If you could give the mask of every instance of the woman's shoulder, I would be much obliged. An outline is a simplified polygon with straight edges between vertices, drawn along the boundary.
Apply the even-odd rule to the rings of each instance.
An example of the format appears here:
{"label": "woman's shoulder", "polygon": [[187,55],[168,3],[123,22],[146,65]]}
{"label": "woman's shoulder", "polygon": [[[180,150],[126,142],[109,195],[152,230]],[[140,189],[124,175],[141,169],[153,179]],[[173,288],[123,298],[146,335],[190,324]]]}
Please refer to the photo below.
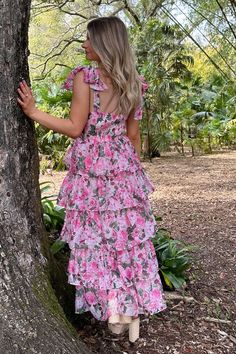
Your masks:
{"label": "woman's shoulder", "polygon": [[73,86],[73,80],[77,73],[82,71],[84,76],[84,82],[91,85],[90,86],[90,87],[98,90],[102,90],[104,89],[103,84],[99,77],[99,73],[97,68],[90,65],[79,65],[72,70],[67,77],[66,81],[63,83],[62,88],[68,90],[72,90]]}

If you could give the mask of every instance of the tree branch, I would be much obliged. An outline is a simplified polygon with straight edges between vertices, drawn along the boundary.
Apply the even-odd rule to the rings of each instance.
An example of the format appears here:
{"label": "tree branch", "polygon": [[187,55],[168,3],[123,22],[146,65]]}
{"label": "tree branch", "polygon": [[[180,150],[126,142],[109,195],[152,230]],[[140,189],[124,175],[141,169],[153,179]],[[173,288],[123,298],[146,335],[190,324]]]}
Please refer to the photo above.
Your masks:
{"label": "tree branch", "polygon": [[117,15],[120,11],[124,10],[124,6],[121,7],[115,10],[111,13],[110,12],[110,16],[114,16]]}
{"label": "tree branch", "polygon": [[[73,2],[75,2],[70,0],[66,0],[61,4],[52,4],[40,6],[37,6],[37,4],[32,6],[32,10],[36,10],[39,12],[37,12],[32,16],[35,17],[49,11],[56,10],[56,9],[61,11],[72,16],[77,16],[87,20],[89,18],[79,12],[73,12],[62,8],[69,3]],[[84,10],[89,9],[89,7],[86,7],[81,10]],[[38,11],[42,9],[44,9],[44,11]]]}
{"label": "tree branch", "polygon": [[43,76],[37,77],[39,78],[34,78],[34,81],[41,81],[45,79],[49,74],[50,73],[58,66],[63,67],[70,69],[73,69],[69,66],[61,63],[55,63],[53,67],[54,68],[52,68]]}
{"label": "tree branch", "polygon": [[[236,73],[232,68],[232,67],[226,60],[218,50],[205,35],[198,27],[197,29],[198,31],[209,44],[216,52],[226,65],[231,72],[235,75]],[[192,20],[183,12],[181,8],[176,4],[177,5],[175,5],[180,12],[187,18],[190,23],[194,24]],[[190,31],[189,33],[191,33]]]}
{"label": "tree branch", "polygon": [[153,17],[156,13],[157,9],[160,9],[164,1],[165,0],[161,0],[159,3],[155,4],[154,8],[153,9],[149,15],[149,17]]}
{"label": "tree branch", "polygon": [[206,56],[209,60],[221,74],[222,76],[228,80],[230,80],[230,78],[228,76],[216,63],[203,48],[191,35],[179,21],[163,6],[162,9],[163,12],[174,22],[181,28],[194,43]]}
{"label": "tree branch", "polygon": [[218,0],[215,0],[219,7],[229,27],[232,33],[236,40],[236,35],[233,29],[233,27],[232,27],[230,22],[229,22],[225,12],[224,11],[223,7],[222,6]]}
{"label": "tree branch", "polygon": [[236,4],[235,0],[230,0],[230,3],[232,8],[232,12],[236,19]]}
{"label": "tree branch", "polygon": [[[64,39],[62,40],[53,47],[51,48],[49,52],[44,55],[39,54],[35,53],[31,53],[32,55],[42,58],[46,58],[53,53],[55,49],[59,48],[62,43],[64,42],[69,43],[67,42],[71,42],[71,41],[67,39]],[[78,42],[81,43],[84,41],[82,40],[77,39]]]}
{"label": "tree branch", "polygon": [[43,74],[45,72],[47,65],[48,61],[54,58],[59,56],[64,52],[66,48],[72,44],[74,42],[79,42],[79,40],[77,39],[73,39],[69,41],[68,42],[60,51],[60,52],[54,54],[48,58],[47,59],[44,63],[42,63],[35,67],[33,67],[33,69],[37,69],[43,66],[43,69],[41,73]]}
{"label": "tree branch", "polygon": [[124,9],[126,9],[134,19],[138,26],[141,27],[142,27],[142,26],[141,22],[139,18],[132,8],[130,6],[128,3],[128,0],[124,0]]}
{"label": "tree branch", "polygon": [[209,23],[213,28],[217,30],[217,32],[221,34],[221,35],[224,39],[224,40],[228,42],[228,44],[234,48],[236,51],[236,46],[226,37],[228,36],[225,36],[223,32],[222,33],[216,25],[215,27],[215,24],[211,21],[201,12],[190,4],[185,0],[180,0],[183,2],[188,6],[194,11],[197,13]]}

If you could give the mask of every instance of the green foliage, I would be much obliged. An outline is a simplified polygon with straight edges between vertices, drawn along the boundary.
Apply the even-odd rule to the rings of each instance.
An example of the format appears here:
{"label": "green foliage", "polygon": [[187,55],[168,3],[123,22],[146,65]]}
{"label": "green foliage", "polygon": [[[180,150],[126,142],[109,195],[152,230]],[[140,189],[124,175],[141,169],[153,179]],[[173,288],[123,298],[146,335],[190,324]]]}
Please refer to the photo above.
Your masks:
{"label": "green foliage", "polygon": [[66,244],[67,243],[61,240],[57,239],[58,240],[54,241],[50,248],[53,255],[54,255],[59,252],[65,247]]}
{"label": "green foliage", "polygon": [[[230,82],[226,82],[218,75],[214,74],[206,83],[202,82],[199,78],[193,80],[193,82],[182,88],[182,93],[176,106],[176,110],[171,113],[172,125],[174,136],[176,142],[180,140],[180,131],[182,131],[182,144],[194,146],[205,153],[212,152],[212,149],[222,145],[230,145],[235,143],[235,137],[234,124],[232,124],[235,118],[235,111],[232,106],[234,101],[235,93],[234,85]],[[196,135],[191,138],[195,139],[189,139],[189,130],[194,127]]]}
{"label": "green foliage", "polygon": [[[65,166],[62,160],[65,152],[71,143],[71,139],[64,135],[52,131],[36,123],[35,124],[37,141],[40,154],[44,156],[39,167],[43,173],[48,168],[59,170],[64,170]],[[66,118],[69,114],[69,109],[71,97],[71,93],[61,89],[62,78],[58,78],[58,83],[54,82],[50,82],[50,79],[46,79],[42,82],[38,82],[34,83],[33,88],[36,98],[37,103],[39,108],[59,118]]]}
{"label": "green foliage", "polygon": [[56,229],[60,229],[63,224],[64,220],[65,213],[64,208],[57,205],[51,200],[50,200],[47,199],[42,202],[43,208],[43,213],[44,211],[43,217],[45,226],[48,231],[51,229],[55,230]]}
{"label": "green foliage", "polygon": [[[47,230],[51,232],[56,230],[60,231],[62,227],[64,222],[65,214],[65,209],[55,203],[57,195],[53,194],[51,195],[45,195],[41,197],[41,201],[43,212],[43,218],[44,224]],[[40,183],[41,196],[42,195],[50,190],[51,186],[50,187],[51,182],[53,185],[53,182],[47,181]]]}
{"label": "green foliage", "polygon": [[196,247],[192,245],[188,245],[183,241],[173,239],[170,235],[170,232],[164,228],[159,228],[154,238],[152,239],[156,253],[159,264],[160,275],[162,279],[163,287],[172,290],[181,288],[185,284],[186,280],[186,276],[185,271],[189,269],[192,263],[193,258],[190,254]]}
{"label": "green foliage", "polygon": [[170,25],[166,22],[161,21],[156,18],[152,18],[144,25],[142,32],[138,27],[133,27],[131,31],[132,38],[138,57],[138,62],[139,70],[145,77],[149,84],[149,88],[146,97],[144,110],[147,124],[143,123],[142,128],[142,133],[149,138],[149,153],[155,156],[156,152],[168,150],[172,142],[171,121],[171,113],[174,109],[176,104],[179,100],[183,83],[187,84],[191,79],[192,75],[189,69],[193,64],[193,57],[187,51],[185,46],[179,43],[182,37],[182,33],[176,25]]}

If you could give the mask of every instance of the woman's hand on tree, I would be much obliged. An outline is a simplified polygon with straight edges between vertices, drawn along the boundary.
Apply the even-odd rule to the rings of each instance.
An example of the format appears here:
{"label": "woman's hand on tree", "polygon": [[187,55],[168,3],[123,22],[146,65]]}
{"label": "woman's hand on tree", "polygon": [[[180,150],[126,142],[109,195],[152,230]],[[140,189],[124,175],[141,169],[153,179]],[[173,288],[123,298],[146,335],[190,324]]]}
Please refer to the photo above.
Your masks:
{"label": "woman's hand on tree", "polygon": [[35,111],[37,109],[35,105],[35,100],[32,94],[32,90],[31,89],[24,80],[20,82],[19,87],[17,90],[18,94],[19,94],[20,98],[18,96],[17,100],[25,114],[29,117],[31,117],[31,116]]}

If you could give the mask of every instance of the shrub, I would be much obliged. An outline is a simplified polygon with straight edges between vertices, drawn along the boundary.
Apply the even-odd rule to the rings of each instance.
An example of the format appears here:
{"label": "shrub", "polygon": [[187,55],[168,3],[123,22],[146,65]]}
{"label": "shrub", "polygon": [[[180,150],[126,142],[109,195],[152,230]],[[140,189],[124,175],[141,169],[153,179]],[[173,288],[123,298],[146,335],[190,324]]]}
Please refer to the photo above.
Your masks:
{"label": "shrub", "polygon": [[[160,275],[164,288],[168,290],[172,290],[181,288],[186,282],[186,276],[185,271],[190,268],[194,257],[189,253],[196,249],[196,246],[187,244],[183,241],[173,239],[170,235],[170,233],[167,229],[163,228],[159,228],[155,236],[152,240],[156,253],[159,264],[159,269]],[[155,216],[156,220],[161,220],[160,217]]]}
{"label": "shrub", "polygon": [[[41,201],[43,212],[43,220],[47,231],[56,231],[54,230],[60,231],[63,225],[65,216],[65,210],[62,206],[56,205],[56,199],[57,195],[54,194],[52,195],[41,196]],[[50,184],[54,184],[53,182],[47,181],[40,183],[40,185],[41,195],[47,192],[51,188]]]}

